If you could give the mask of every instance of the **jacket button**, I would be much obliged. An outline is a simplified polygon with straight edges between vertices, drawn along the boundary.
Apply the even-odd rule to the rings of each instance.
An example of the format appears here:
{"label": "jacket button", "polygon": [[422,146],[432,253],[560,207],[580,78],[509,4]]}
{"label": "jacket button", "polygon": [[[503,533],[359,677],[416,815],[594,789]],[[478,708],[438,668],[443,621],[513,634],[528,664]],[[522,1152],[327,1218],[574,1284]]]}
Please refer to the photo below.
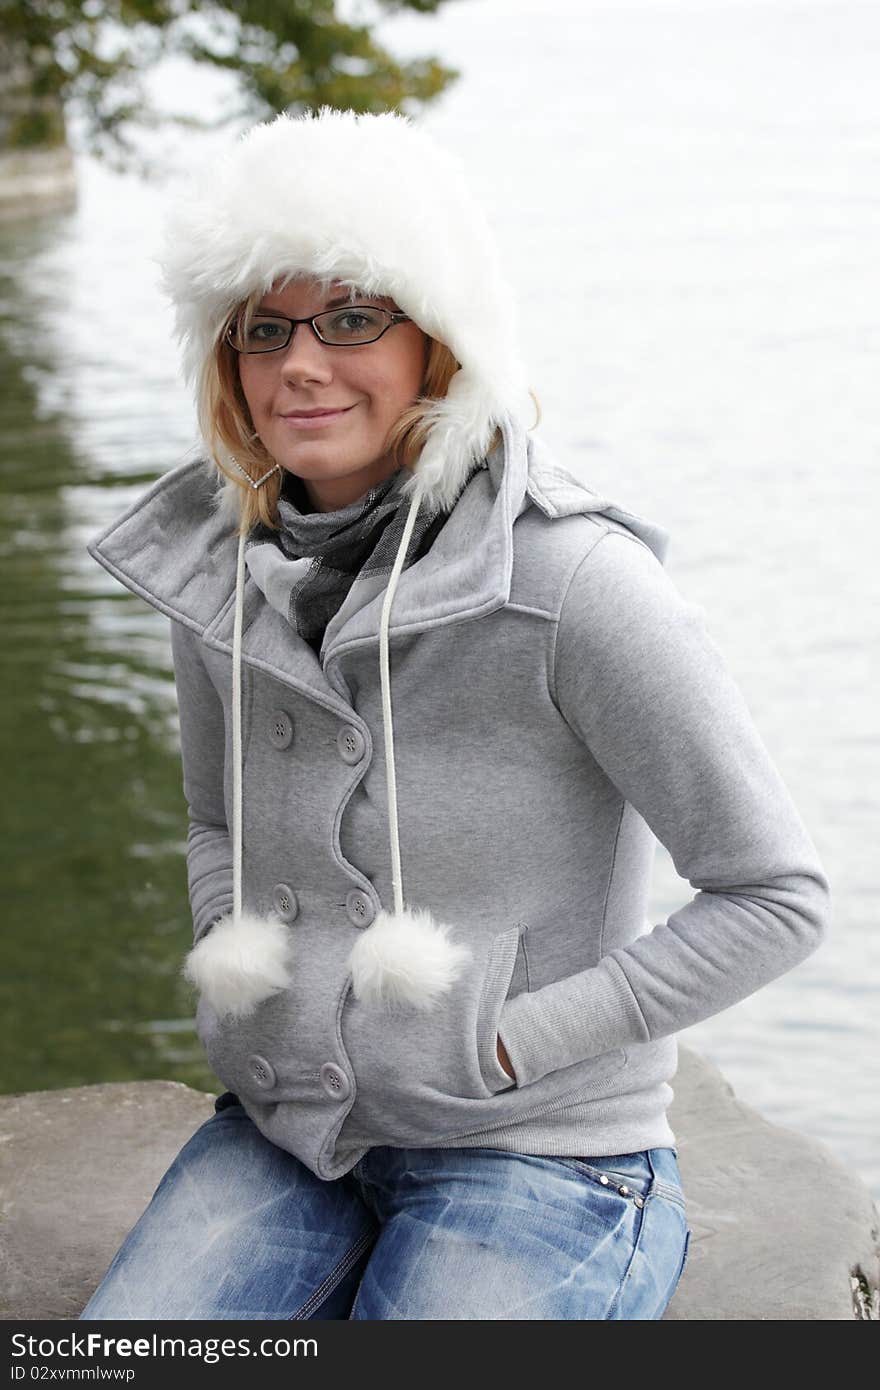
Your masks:
{"label": "jacket button", "polygon": [[339,1067],[332,1063],[325,1063],[320,1070],[320,1078],[323,1089],[331,1098],[339,1100],[345,1099],[349,1095],[351,1088],[349,1080],[345,1072]]}
{"label": "jacket button", "polygon": [[351,921],[358,926],[366,926],[371,923],[375,915],[374,907],[368,896],[356,888],[348,893],[346,899],[346,910]]}
{"label": "jacket button", "polygon": [[292,740],[293,734],[293,724],[288,714],[283,709],[277,709],[272,711],[269,722],[268,731],[269,740],[276,749],[283,749],[288,747]]}
{"label": "jacket button", "polygon": [[280,883],[274,886],[272,897],[273,905],[279,917],[285,921],[292,921],[298,916],[299,906],[296,894],[287,884]]}
{"label": "jacket button", "polygon": [[276,1085],[276,1075],[272,1066],[267,1060],[256,1054],[252,1054],[247,1060],[249,1075],[254,1084],[261,1089],[270,1089]]}
{"label": "jacket button", "polygon": [[337,748],[344,761],[350,764],[356,764],[363,756],[366,745],[363,735],[355,726],[345,725],[340,730],[337,736]]}

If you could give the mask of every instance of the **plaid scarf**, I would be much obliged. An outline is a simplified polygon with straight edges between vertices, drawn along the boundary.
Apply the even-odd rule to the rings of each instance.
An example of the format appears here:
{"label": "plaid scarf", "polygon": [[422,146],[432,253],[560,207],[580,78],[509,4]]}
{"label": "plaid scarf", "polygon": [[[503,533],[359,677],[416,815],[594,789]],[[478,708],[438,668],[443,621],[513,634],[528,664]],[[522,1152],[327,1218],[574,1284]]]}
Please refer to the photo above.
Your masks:
{"label": "plaid scarf", "polygon": [[[277,503],[280,531],[257,524],[246,546],[250,571],[273,605],[281,609],[295,630],[318,651],[328,622],[339,609],[357,576],[391,572],[409,511],[409,499],[400,507],[400,488],[411,473],[402,466],[348,506],[326,512],[312,510],[302,479],[287,470]],[[431,516],[423,506],[417,515],[402,568],[406,569],[427,552],[450,514],[444,512]],[[469,479],[483,463],[474,463]]]}

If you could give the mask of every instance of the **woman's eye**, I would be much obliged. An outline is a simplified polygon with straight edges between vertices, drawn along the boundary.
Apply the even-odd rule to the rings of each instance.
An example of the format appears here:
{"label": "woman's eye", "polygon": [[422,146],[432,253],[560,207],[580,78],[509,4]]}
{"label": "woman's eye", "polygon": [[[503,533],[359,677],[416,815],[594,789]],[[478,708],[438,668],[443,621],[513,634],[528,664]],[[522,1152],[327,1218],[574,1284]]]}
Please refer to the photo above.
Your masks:
{"label": "woman's eye", "polygon": [[382,319],[381,312],[368,307],[364,308],[345,310],[332,315],[328,323],[329,332],[355,337],[374,332]]}
{"label": "woman's eye", "polygon": [[278,323],[264,322],[252,324],[248,335],[249,341],[261,342],[265,343],[274,339],[283,337],[285,332],[284,326]]}

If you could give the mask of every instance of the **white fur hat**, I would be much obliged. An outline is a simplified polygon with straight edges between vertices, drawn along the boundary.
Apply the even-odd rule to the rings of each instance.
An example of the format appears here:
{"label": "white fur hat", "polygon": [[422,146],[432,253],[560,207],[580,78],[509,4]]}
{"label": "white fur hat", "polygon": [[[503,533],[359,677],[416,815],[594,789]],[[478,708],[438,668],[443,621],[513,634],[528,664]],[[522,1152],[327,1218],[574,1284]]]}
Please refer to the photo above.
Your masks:
{"label": "white fur hat", "polygon": [[390,295],[424,332],[445,342],[460,364],[445,399],[430,407],[431,428],[407,494],[418,485],[430,509],[452,507],[474,461],[483,458],[502,412],[514,413],[528,428],[535,412],[516,341],[517,312],[514,295],[503,277],[489,223],[469,189],[460,163],[405,116],[396,113],[364,114],[326,107],[300,116],[281,115],[249,129],[194,177],[168,210],[161,262],[164,284],[173,302],[187,377],[195,386],[227,316],[249,293],[267,292],[276,280],[299,273],[337,280],[374,295]]}

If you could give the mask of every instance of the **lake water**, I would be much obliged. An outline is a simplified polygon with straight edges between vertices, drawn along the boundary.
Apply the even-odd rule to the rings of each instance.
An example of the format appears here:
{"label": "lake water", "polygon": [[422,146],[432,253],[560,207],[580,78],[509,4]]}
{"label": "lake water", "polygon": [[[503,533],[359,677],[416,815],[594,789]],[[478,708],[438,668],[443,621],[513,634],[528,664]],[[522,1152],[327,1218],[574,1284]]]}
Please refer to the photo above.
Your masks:
{"label": "lake water", "polygon": [[[399,53],[435,51],[464,75],[423,123],[462,156],[486,201],[520,305],[524,345],[543,410],[542,434],[569,467],[625,506],[653,517],[672,533],[667,568],[687,597],[700,604],[814,839],[834,889],[834,925],[826,945],[799,968],[735,1007],[678,1036],[720,1065],[739,1097],[771,1119],[821,1139],[879,1195],[880,985],[877,703],[880,283],[876,250],[880,236],[880,9],[858,4],[516,4],[506,0],[470,0],[433,19],[398,18],[380,30]],[[3,376],[0,540],[3,628],[4,881],[10,902],[2,977],[2,1092],[157,1076],[216,1090],[193,1029],[191,997],[177,973],[190,938],[183,844],[185,825],[166,619],[114,583],[85,553],[84,542],[155,477],[192,454],[195,425],[152,262],[162,190],[80,160],[78,208],[0,229]],[[659,846],[651,918],[660,922],[692,894]]]}

